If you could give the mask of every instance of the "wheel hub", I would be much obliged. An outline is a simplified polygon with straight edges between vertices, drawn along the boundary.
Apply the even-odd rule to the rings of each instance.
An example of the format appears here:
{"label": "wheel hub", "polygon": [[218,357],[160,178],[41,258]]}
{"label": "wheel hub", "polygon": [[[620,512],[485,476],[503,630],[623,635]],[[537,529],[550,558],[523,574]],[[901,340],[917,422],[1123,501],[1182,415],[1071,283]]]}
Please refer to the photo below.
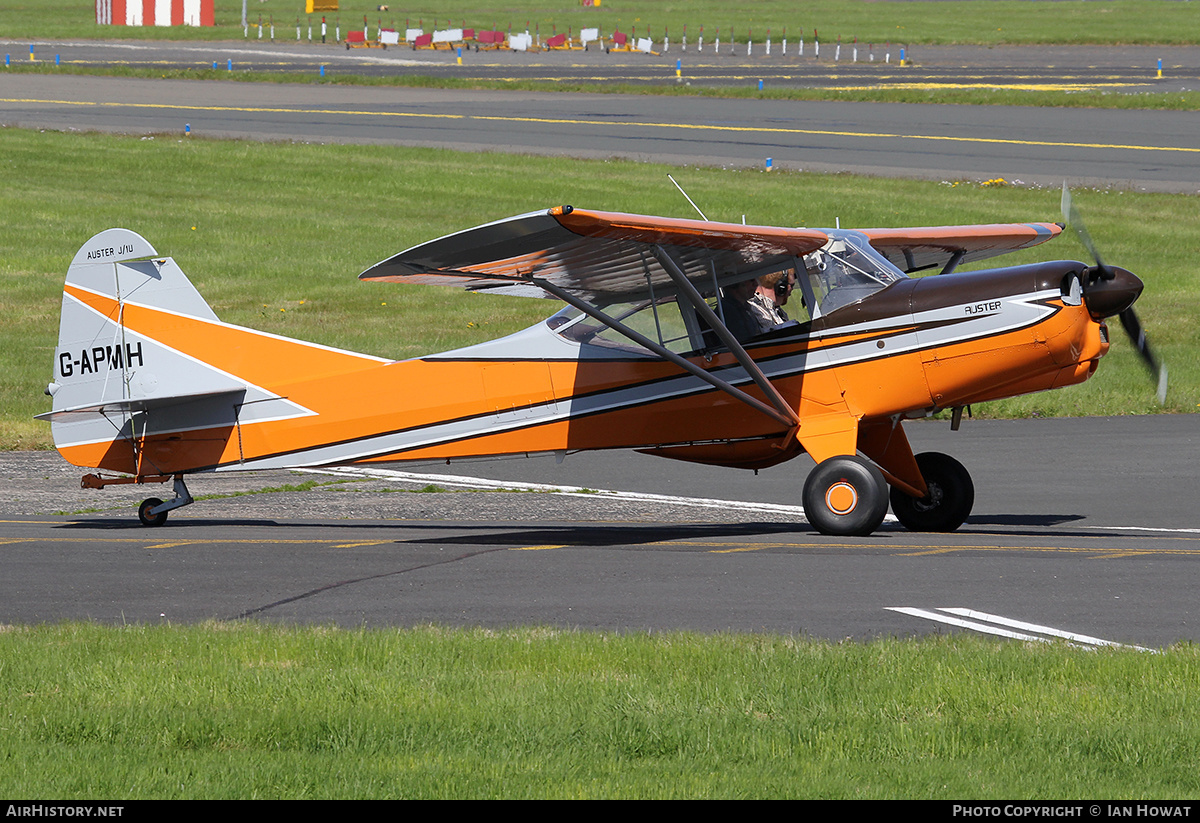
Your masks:
{"label": "wheel hub", "polygon": [[845,481],[838,481],[829,487],[825,495],[825,502],[828,509],[837,515],[846,515],[854,510],[858,502],[858,494],[854,486]]}
{"label": "wheel hub", "polygon": [[923,499],[914,501],[914,508],[919,511],[926,512],[934,510],[941,504],[944,494],[940,486],[935,483],[927,483],[928,492],[928,496]]}

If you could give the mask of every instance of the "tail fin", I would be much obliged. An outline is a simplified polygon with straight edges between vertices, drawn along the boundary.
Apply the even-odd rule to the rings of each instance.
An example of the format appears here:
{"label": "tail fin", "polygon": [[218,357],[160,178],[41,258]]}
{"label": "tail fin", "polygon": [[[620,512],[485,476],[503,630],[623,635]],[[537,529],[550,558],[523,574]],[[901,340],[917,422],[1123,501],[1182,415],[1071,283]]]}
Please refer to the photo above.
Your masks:
{"label": "tail fin", "polygon": [[[198,321],[218,323],[216,315],[171,258],[159,258],[153,246],[135,232],[115,227],[94,236],[75,254],[65,281],[58,344],[55,351],[54,378],[46,390],[53,398],[52,410],[37,417],[51,421],[54,442],[64,457],[77,465],[141,474],[163,474],[221,462],[243,403],[279,398],[209,364],[181,349],[164,344],[154,330]],[[173,459],[155,458],[144,446],[152,436],[191,431],[195,435],[171,439],[191,442],[181,463],[178,442]],[[154,410],[171,407],[170,415],[156,415]]]}
{"label": "tail fin", "polygon": [[52,412],[41,417],[55,420],[71,413],[121,407],[143,407],[160,399],[245,389],[244,385],[176,352],[170,351],[126,325],[125,311],[131,306],[147,306],[194,318],[216,321],[217,317],[172,259],[156,259],[155,249],[141,236],[126,229],[111,229],[95,236],[78,251],[69,269],[64,289],[59,338],[55,354],[54,380],[46,390],[54,399]]}
{"label": "tail fin", "polygon": [[54,398],[52,411],[37,416],[52,423],[54,444],[71,463],[137,474],[165,474],[177,468],[159,461],[146,461],[142,441],[156,432],[151,410],[171,406],[174,431],[203,429],[216,436],[204,438],[211,451],[221,452],[236,419],[236,407],[244,401],[249,387],[231,374],[222,373],[130,326],[126,315],[137,308],[151,308],[177,317],[216,321],[216,315],[171,258],[158,258],[154,246],[129,229],[108,229],[86,242],[73,259],[62,294],[62,312],[58,346],[54,351],[54,379],[45,392]]}
{"label": "tail fin", "polygon": [[[391,361],[343,351],[222,323],[172,259],[159,257],[150,243],[132,231],[112,228],[93,237],[75,254],[64,287],[60,333],[54,364],[54,378],[46,391],[53,397],[52,411],[37,417],[50,420],[55,444],[62,456],[76,465],[142,475],[163,475],[237,466],[280,447],[277,427],[296,418],[320,417],[316,409],[329,391],[311,387],[314,380],[368,370]],[[293,450],[309,444],[293,426],[289,444]]]}

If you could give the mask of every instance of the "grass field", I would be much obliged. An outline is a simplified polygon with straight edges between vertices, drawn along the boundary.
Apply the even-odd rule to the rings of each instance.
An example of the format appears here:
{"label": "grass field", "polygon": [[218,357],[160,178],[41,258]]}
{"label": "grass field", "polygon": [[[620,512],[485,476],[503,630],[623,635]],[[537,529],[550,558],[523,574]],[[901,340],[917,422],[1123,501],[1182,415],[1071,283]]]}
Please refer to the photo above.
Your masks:
{"label": "grass field", "polygon": [[1193,704],[1200,680],[1196,646],[1181,645],[1156,655],[1133,651],[1085,651],[1062,644],[1024,644],[967,637],[833,644],[794,637],[573,632],[553,630],[350,630],[211,624],[191,628],[68,626],[0,629],[0,796],[31,798],[685,798],[1189,799],[1200,795],[1200,713]]}
{"label": "grass field", "polygon": [[[685,28],[694,43],[702,25],[708,43],[717,37],[745,39],[751,30],[762,40],[769,29],[778,40],[786,29],[793,42],[802,32],[810,42],[815,28],[824,40],[926,44],[975,43],[1110,43],[1179,44],[1200,42],[1199,11],[1190,3],[1167,0],[1123,0],[1032,3],[1027,0],[992,0],[988,2],[868,2],[864,0],[808,0],[800,4],[783,0],[759,0],[730,3],[711,0],[653,2],[649,0],[606,0],[598,7],[587,8],[570,0],[449,0],[390,3],[388,12],[378,12],[378,0],[341,0],[339,13],[326,15],[346,28],[361,24],[365,15],[373,25],[398,26],[423,24],[426,30],[465,24],[469,27],[540,31],[544,35],[589,26],[661,37],[666,29],[678,40]],[[243,37],[239,0],[215,0],[217,26],[211,29],[96,27],[92,3],[87,0],[12,0],[0,6],[0,36],[22,38],[115,37],[141,39],[230,39]],[[303,0],[262,0],[249,4],[250,37],[256,37],[258,20],[286,28],[303,16]]]}
{"label": "grass field", "polygon": [[[7,448],[48,447],[49,427],[30,418],[50,406],[41,391],[50,379],[63,277],[72,255],[89,236],[112,225],[134,229],[177,260],[223,320],[293,337],[400,359],[487,340],[532,324],[553,312],[554,302],[475,295],[440,288],[359,283],[357,272],[409,245],[513,214],[564,203],[593,208],[689,217],[690,208],[665,177],[672,171],[712,218],[783,225],[904,226],[1059,219],[1057,190],[705,168],[678,169],[619,161],[591,161],[372,146],[327,146],[210,141],[171,135],[148,138],[0,130],[0,159],[7,183],[0,193],[0,309],[7,320],[0,332],[0,444]],[[1173,378],[1167,411],[1194,411],[1200,400],[1200,325],[1193,320],[1199,286],[1193,265],[1200,248],[1195,197],[1085,190],[1075,197],[1109,260],[1135,270],[1148,284],[1138,309]],[[1120,414],[1158,411],[1150,382],[1123,337],[1119,337],[1097,376],[1083,386],[976,407],[975,414],[1002,416]],[[1008,257],[1014,262],[1086,256],[1072,237],[1065,236],[1045,246]]]}

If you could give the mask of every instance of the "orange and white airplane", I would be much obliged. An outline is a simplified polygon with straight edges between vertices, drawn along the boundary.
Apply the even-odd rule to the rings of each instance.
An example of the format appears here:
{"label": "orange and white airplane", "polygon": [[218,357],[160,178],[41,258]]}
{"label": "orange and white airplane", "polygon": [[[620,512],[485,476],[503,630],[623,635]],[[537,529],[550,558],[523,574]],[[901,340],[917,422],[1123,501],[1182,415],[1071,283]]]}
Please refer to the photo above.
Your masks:
{"label": "orange and white airplane", "polygon": [[[138,511],[144,525],[161,525],[171,510],[193,502],[183,478],[194,473],[627,449],[688,461],[757,470],[808,453],[817,464],[802,488],[805,516],[821,533],[839,535],[870,534],[889,509],[910,530],[956,530],[973,506],[973,485],[962,464],[941,453],[913,454],[901,423],[951,408],[954,429],[969,404],[1079,383],[1093,374],[1110,345],[1104,318],[1121,315],[1145,358],[1158,370],[1131,307],[1143,284],[1125,269],[1065,260],[955,274],[957,266],[1045,242],[1063,231],[1057,223],[854,230],[763,227],[580,210],[565,206],[490,223],[413,247],[368,269],[360,278],[562,300],[567,306],[536,326],[494,341],[406,361],[390,361],[221,323],[178,266],[135,232],[114,228],[94,236],[77,252],[67,275],[49,411],[56,447],[70,463],[122,475],[86,475],[84,486],[175,481],[173,500],[146,499]],[[742,311],[736,283],[773,274],[797,289],[791,320],[748,336],[731,316]]]}

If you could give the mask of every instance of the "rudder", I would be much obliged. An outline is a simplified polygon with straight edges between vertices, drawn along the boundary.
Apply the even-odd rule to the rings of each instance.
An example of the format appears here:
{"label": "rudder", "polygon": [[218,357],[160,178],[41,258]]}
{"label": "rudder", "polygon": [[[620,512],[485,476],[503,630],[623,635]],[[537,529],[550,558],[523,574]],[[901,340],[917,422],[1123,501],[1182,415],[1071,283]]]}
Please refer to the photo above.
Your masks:
{"label": "rudder", "polygon": [[126,314],[146,310],[187,323],[196,320],[219,323],[215,313],[172,259],[159,257],[151,244],[132,230],[113,228],[95,235],[80,248],[69,268],[64,287],[59,337],[54,360],[54,379],[46,389],[53,399],[52,411],[37,417],[51,421],[54,443],[66,459],[78,465],[142,474],[181,470],[169,460],[145,460],[150,451],[139,448],[139,443],[164,432],[153,410],[170,406],[171,431],[205,431],[205,436],[188,438],[208,443],[205,461],[219,458],[248,393],[264,400],[272,396],[130,326]]}

